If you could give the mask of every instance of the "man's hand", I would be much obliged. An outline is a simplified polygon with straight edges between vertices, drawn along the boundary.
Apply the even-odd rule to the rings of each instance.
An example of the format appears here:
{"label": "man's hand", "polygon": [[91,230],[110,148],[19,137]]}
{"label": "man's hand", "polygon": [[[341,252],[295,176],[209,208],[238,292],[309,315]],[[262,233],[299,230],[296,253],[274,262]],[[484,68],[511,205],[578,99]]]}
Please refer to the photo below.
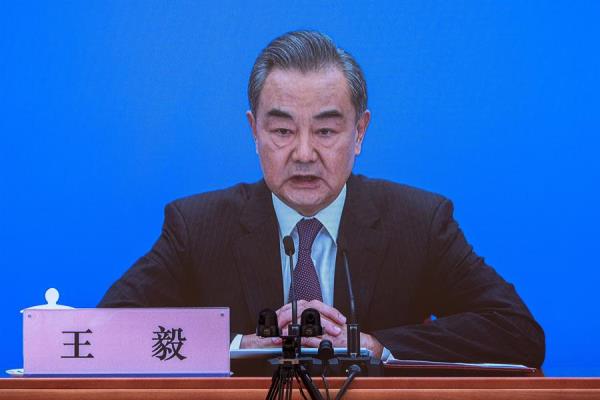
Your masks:
{"label": "man's hand", "polygon": [[[322,326],[325,334],[335,337],[339,336],[343,331],[342,327],[346,322],[346,317],[336,309],[317,300],[310,301],[300,300],[297,303],[297,323],[299,323],[302,312],[309,308],[315,309],[320,313]],[[292,310],[291,303],[288,303],[276,311],[278,320],[279,327],[283,334],[287,334],[287,327],[292,321]]]}
{"label": "man's hand", "polygon": [[[326,334],[332,337],[335,337],[343,333],[343,328],[346,318],[338,310],[321,302],[316,300],[309,302],[300,299],[297,303],[297,318],[299,323],[302,312],[308,308],[313,308],[320,312],[321,318],[321,324]],[[275,347],[280,346],[282,342],[280,338],[261,338],[253,334],[243,335],[239,348],[254,348]],[[287,328],[292,319],[292,310],[291,303],[287,303],[276,311],[280,331],[283,335],[287,335]]]}
{"label": "man's hand", "polygon": [[[297,303],[298,308],[297,313],[298,322],[303,311],[308,308],[316,309],[321,314],[321,324],[324,330],[324,335],[320,337],[302,338],[302,345],[308,347],[318,347],[321,341],[326,339],[332,342],[334,347],[347,347],[347,336],[346,317],[336,309],[317,300],[310,301],[300,300]],[[275,347],[281,345],[281,338],[261,338],[251,333],[251,335],[244,335],[239,348]],[[366,333],[360,333],[360,345],[372,351],[374,356],[380,358],[383,351],[383,347],[376,338]],[[283,335],[287,334],[287,327],[292,322],[291,311],[291,303],[288,303],[276,311],[279,328]]]}
{"label": "man's hand", "polygon": [[265,338],[259,337],[255,334],[249,334],[247,335],[243,335],[240,344],[240,349],[249,348],[258,348],[275,347],[279,347],[281,344],[281,339],[277,337],[271,338]]}

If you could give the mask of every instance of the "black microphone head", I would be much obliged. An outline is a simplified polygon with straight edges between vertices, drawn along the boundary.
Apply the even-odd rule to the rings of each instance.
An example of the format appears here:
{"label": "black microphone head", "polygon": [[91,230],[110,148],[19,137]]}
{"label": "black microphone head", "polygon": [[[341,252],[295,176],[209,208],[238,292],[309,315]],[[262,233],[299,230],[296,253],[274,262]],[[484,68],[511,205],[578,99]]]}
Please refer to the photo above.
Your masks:
{"label": "black microphone head", "polygon": [[309,337],[320,336],[323,334],[323,329],[321,324],[320,315],[319,311],[312,308],[308,308],[303,311],[301,315],[301,336],[305,337]]}
{"label": "black microphone head", "polygon": [[263,309],[259,314],[258,322],[257,326],[256,335],[262,337],[275,337],[279,336],[278,320],[276,312],[271,309]]}
{"label": "black microphone head", "polygon": [[294,243],[292,237],[288,235],[283,238],[284,250],[286,254],[286,255],[291,256],[295,253],[295,248]]}
{"label": "black microphone head", "polygon": [[325,339],[320,342],[318,350],[318,358],[324,361],[327,361],[334,357],[334,350],[332,342],[329,340]]}

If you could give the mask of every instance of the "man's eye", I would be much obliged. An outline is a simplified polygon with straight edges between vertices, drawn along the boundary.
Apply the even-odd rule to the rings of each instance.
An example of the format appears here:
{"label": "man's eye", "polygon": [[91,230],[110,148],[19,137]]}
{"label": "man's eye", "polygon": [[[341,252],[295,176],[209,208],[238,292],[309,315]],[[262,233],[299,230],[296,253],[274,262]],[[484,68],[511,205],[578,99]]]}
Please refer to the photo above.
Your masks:
{"label": "man's eye", "polygon": [[330,129],[321,129],[317,131],[320,136],[326,136],[324,137],[331,136],[334,134],[334,133],[335,132]]}
{"label": "man's eye", "polygon": [[292,131],[288,129],[280,128],[275,130],[274,129],[274,134],[275,133],[281,136],[286,136],[291,135]]}

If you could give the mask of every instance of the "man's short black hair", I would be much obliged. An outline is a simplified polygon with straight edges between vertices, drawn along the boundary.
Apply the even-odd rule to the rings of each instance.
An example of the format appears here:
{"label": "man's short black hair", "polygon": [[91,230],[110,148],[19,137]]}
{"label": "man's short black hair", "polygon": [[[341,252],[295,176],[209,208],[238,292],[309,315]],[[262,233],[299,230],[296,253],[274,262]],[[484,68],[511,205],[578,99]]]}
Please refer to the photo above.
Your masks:
{"label": "man's short black hair", "polygon": [[345,74],[355,111],[357,120],[367,108],[367,89],[363,71],[356,61],[349,53],[335,45],[331,38],[324,34],[316,31],[299,30],[287,33],[273,40],[258,56],[253,66],[248,85],[248,95],[251,112],[256,116],[260,95],[266,79],[271,70],[278,68],[285,70],[295,69],[304,73],[312,71],[318,71],[334,65]]}

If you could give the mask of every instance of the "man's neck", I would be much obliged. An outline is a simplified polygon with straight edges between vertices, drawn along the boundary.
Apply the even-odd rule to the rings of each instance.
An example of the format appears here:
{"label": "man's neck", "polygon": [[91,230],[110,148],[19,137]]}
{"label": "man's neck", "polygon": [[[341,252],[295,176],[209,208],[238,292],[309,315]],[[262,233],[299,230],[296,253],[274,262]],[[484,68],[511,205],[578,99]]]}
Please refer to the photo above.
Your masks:
{"label": "man's neck", "polygon": [[315,213],[307,215],[291,207],[280,199],[279,197],[272,193],[272,199],[280,229],[281,237],[291,234],[297,222],[303,218],[317,218],[325,227],[334,240],[337,240],[337,234],[346,197],[346,185],[344,185],[336,198],[329,204]]}

